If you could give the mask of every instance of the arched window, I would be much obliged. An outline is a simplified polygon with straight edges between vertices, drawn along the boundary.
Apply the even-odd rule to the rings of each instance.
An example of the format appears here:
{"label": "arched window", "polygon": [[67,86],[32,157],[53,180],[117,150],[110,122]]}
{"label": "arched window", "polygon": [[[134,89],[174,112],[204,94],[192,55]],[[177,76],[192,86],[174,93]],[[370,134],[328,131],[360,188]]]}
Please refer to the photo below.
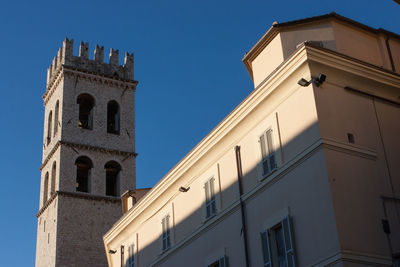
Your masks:
{"label": "arched window", "polygon": [[107,109],[107,131],[108,133],[119,134],[120,130],[120,115],[119,106],[117,102],[113,100],[113,101],[108,102]]}
{"label": "arched window", "polygon": [[48,194],[48,186],[49,174],[50,173],[46,172],[44,180],[43,195],[43,205],[47,202]]}
{"label": "arched window", "polygon": [[88,157],[82,156],[75,161],[76,169],[76,191],[81,192],[86,192],[86,193],[90,192],[90,176],[91,170],[93,166],[91,161]]}
{"label": "arched window", "polygon": [[55,136],[58,131],[58,126],[59,110],[59,101],[57,100],[55,108],[54,121],[54,131],[53,135]]}
{"label": "arched window", "polygon": [[52,112],[51,110],[48,116],[48,124],[47,145],[49,145],[51,141],[51,137],[52,125]]}
{"label": "arched window", "polygon": [[56,162],[54,162],[52,166],[51,181],[51,185],[50,196],[52,196],[55,192],[56,175]]}
{"label": "arched window", "polygon": [[90,129],[90,131],[93,127],[93,110],[95,103],[94,98],[91,96],[87,94],[81,94],[77,99],[77,103],[79,106],[79,115],[78,126],[85,129]]}
{"label": "arched window", "polygon": [[110,161],[106,163],[104,168],[106,169],[106,195],[109,196],[118,196],[120,195],[119,188],[119,174],[121,170],[121,166],[116,162],[114,161]]}

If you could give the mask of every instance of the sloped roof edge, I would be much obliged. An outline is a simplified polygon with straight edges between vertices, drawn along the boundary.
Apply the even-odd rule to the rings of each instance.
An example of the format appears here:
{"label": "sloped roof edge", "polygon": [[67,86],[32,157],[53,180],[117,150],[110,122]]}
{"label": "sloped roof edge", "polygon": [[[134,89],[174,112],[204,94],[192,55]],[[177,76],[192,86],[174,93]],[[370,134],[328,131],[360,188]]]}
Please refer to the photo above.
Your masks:
{"label": "sloped roof edge", "polygon": [[280,23],[274,22],[268,30],[257,42],[244,56],[242,60],[251,77],[253,77],[251,68],[249,60],[257,56],[259,51],[266,46],[273,37],[282,29],[288,27],[320,21],[333,18],[346,23],[351,24],[358,27],[375,34],[382,33],[390,36],[396,38],[400,39],[400,35],[384,29],[380,28],[376,29],[356,21],[340,15],[334,12],[332,12],[327,14],[316,16]]}

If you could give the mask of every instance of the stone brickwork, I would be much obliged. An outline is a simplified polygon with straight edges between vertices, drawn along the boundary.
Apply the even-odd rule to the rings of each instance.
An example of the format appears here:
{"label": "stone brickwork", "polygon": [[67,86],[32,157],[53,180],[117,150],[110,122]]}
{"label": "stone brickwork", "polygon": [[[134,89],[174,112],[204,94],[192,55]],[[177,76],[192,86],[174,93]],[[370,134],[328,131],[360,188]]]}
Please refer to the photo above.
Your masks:
{"label": "stone brickwork", "polygon": [[59,50],[57,54],[54,58],[47,72],[47,85],[49,86],[56,78],[61,66],[66,66],[88,72],[120,79],[129,80],[133,80],[133,63],[134,59],[133,54],[125,53],[124,61],[124,65],[119,65],[119,50],[111,49],[109,55],[109,63],[104,63],[104,47],[99,47],[97,44],[94,53],[94,60],[89,59],[89,43],[80,42],[79,52],[79,56],[73,56],[73,45],[74,41],[67,38],[63,41],[63,45]]}
{"label": "stone brickwork", "polygon": [[43,209],[43,213],[38,217],[37,234],[36,266],[55,266],[56,248],[54,245],[56,243],[57,235],[56,233],[57,229],[57,225],[58,217],[57,219],[58,202],[55,198],[49,205],[46,209]]}
{"label": "stone brickwork", "polygon": [[63,222],[62,227],[58,227],[57,232],[57,238],[62,242],[57,242],[56,247],[56,267],[87,266],[106,267],[107,263],[102,237],[113,224],[121,215],[120,199],[105,199],[98,198],[88,199],[83,197],[81,198],[77,195],[71,195],[61,194],[59,198],[60,202],[58,209],[58,215],[59,223]]}
{"label": "stone brickwork", "polygon": [[[43,97],[45,108],[42,164],[40,168],[41,172],[41,187],[39,204],[36,261],[36,267],[58,266],[106,266],[102,236],[122,214],[122,209],[119,195],[128,190],[134,190],[136,186],[136,164],[134,110],[136,82],[133,78],[133,54],[126,53],[124,65],[118,65],[118,50],[111,49],[109,63],[104,63],[104,48],[96,45],[93,61],[88,57],[89,49],[88,43],[81,43],[78,56],[73,56],[73,40],[65,39],[48,71],[46,91]],[[92,129],[86,129],[79,126],[79,105],[76,100],[83,94],[90,95],[94,100]],[[89,192],[77,192],[77,171],[76,160],[81,156],[88,157],[92,164],[89,181]],[[117,196],[106,196],[106,164],[111,161],[116,162],[122,168],[118,176]],[[107,132],[107,110],[109,101],[115,101],[119,108],[119,134]],[[46,173],[48,178],[46,183]]]}

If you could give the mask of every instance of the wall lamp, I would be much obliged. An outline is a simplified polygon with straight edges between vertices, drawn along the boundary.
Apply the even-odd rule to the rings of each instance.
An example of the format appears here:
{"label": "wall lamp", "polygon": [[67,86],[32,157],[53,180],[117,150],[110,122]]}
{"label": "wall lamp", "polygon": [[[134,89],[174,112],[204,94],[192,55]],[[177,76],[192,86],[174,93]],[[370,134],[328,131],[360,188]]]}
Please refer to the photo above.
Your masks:
{"label": "wall lamp", "polygon": [[118,251],[114,250],[111,250],[111,249],[107,252],[110,254],[114,254]]}
{"label": "wall lamp", "polygon": [[317,77],[312,77],[308,82],[306,79],[302,78],[298,81],[298,84],[301,86],[306,87],[312,83],[313,83],[318,87],[323,84],[326,79],[326,75],[319,73]]}
{"label": "wall lamp", "polygon": [[180,192],[187,192],[190,188],[191,187],[186,187],[188,188],[181,186],[179,189]]}

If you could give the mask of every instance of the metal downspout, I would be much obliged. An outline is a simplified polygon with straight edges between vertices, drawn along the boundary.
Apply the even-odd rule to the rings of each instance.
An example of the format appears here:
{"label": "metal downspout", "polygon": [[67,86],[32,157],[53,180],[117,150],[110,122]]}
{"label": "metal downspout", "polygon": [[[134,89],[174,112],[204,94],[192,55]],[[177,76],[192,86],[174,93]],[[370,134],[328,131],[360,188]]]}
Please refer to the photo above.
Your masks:
{"label": "metal downspout", "polygon": [[242,230],[243,234],[244,246],[245,257],[246,267],[249,267],[250,265],[248,254],[248,246],[247,233],[247,229],[244,204],[242,200],[243,189],[242,186],[242,181],[241,181],[243,174],[242,175],[241,157],[240,150],[240,146],[236,146],[235,149],[237,172],[239,192],[239,197],[241,214]]}

